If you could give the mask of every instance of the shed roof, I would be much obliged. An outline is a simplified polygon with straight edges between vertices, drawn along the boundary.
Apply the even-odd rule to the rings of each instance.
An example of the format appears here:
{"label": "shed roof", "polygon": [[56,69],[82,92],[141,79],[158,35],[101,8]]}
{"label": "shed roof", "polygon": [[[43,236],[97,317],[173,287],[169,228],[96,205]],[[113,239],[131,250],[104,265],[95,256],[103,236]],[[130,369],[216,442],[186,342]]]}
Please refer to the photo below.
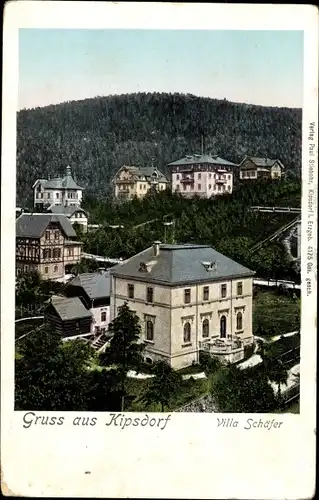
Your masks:
{"label": "shed roof", "polygon": [[57,313],[61,319],[63,321],[75,319],[89,318],[92,316],[90,310],[86,309],[81,300],[77,297],[68,298],[64,297],[57,296],[53,296],[50,303]]}
{"label": "shed roof", "polygon": [[64,215],[51,214],[47,213],[34,214],[30,213],[22,213],[16,220],[16,237],[24,237],[37,238],[41,237],[44,232],[48,226],[51,222],[59,224],[62,231],[68,238],[76,237],[77,236],[68,218]]}
{"label": "shed roof", "polygon": [[127,260],[122,264],[116,266],[111,269],[110,273],[115,276],[137,279],[137,280],[170,284],[181,284],[216,281],[238,277],[245,277],[254,276],[254,272],[222,254],[209,246],[192,244],[159,244],[159,254],[156,256],[152,247],[149,248]]}

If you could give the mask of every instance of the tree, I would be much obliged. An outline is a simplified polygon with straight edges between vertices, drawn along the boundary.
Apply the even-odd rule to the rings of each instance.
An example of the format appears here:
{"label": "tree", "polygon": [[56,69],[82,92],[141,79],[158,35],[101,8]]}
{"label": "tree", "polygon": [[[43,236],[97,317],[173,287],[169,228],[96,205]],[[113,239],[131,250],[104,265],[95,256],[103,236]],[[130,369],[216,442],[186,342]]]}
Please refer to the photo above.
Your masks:
{"label": "tree", "polygon": [[81,261],[74,265],[71,270],[71,274],[73,274],[77,275],[83,273],[89,273],[98,272],[100,268],[100,264],[97,261],[89,259],[81,259]]}
{"label": "tree", "polygon": [[242,370],[234,365],[228,365],[222,367],[216,374],[212,382],[212,394],[220,411],[230,413],[264,413],[273,411],[276,406],[276,401],[273,389],[272,389],[264,372],[257,367],[249,368]]}
{"label": "tree", "polygon": [[161,410],[164,411],[164,407],[169,405],[172,400],[178,393],[182,380],[182,378],[180,374],[172,369],[168,363],[164,361],[159,361],[155,363],[153,371],[154,376],[151,381],[148,389],[141,398],[146,404],[148,406],[154,403],[161,404]]}
{"label": "tree", "polygon": [[219,359],[215,357],[212,357],[211,355],[204,351],[200,351],[199,356],[199,363],[200,365],[206,373],[207,374],[211,374],[217,372],[217,370],[221,368],[221,363]]}
{"label": "tree", "polygon": [[15,364],[15,404],[16,410],[60,411],[87,411],[87,394],[90,389],[89,368],[95,352],[90,345],[77,339],[63,343],[60,334],[53,330],[45,328],[29,334],[22,340],[17,342],[17,350]]}
{"label": "tree", "polygon": [[288,372],[279,358],[276,352],[275,348],[273,344],[269,344],[265,342],[260,342],[260,348],[259,353],[263,360],[262,368],[265,374],[268,378],[270,382],[274,382],[278,388],[277,399],[280,406],[282,402],[281,387],[283,385],[287,385],[288,376]]}
{"label": "tree", "polygon": [[119,307],[118,314],[109,325],[108,332],[112,337],[108,346],[104,353],[100,354],[100,360],[102,365],[115,367],[121,384],[122,398],[121,411],[124,411],[125,393],[125,383],[128,371],[132,369],[138,370],[143,360],[142,354],[145,347],[140,341],[141,337],[141,328],[138,317],[135,312],[131,311],[127,304],[125,303]]}

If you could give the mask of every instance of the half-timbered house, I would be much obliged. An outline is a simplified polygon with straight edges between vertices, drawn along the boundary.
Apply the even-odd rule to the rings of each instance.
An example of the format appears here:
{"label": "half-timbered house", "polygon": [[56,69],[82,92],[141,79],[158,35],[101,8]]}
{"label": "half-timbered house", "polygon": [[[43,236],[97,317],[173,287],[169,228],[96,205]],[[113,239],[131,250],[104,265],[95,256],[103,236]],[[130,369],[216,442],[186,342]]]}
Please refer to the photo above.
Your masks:
{"label": "half-timbered house", "polygon": [[82,243],[70,238],[76,238],[76,234],[68,218],[64,215],[23,213],[16,221],[16,271],[17,275],[28,271],[37,270],[42,277],[46,279],[53,279],[60,278],[69,272],[74,265],[80,261],[81,257],[81,253]]}

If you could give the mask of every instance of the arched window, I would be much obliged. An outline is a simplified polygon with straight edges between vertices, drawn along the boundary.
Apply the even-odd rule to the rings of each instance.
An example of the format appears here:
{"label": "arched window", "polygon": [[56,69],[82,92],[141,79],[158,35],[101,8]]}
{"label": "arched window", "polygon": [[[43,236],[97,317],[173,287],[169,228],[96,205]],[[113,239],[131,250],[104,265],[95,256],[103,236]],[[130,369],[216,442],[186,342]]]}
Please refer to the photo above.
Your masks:
{"label": "arched window", "polygon": [[240,312],[238,312],[236,318],[236,329],[238,330],[242,330],[242,313]]}
{"label": "arched window", "polygon": [[202,336],[205,337],[209,337],[209,321],[210,320],[206,319],[203,321],[202,328]]}
{"label": "arched window", "polygon": [[184,326],[184,343],[188,343],[191,342],[191,326],[189,322],[186,322]]}
{"label": "arched window", "polygon": [[154,339],[154,326],[152,321],[148,320],[146,324],[146,339],[150,341],[153,341]]}
{"label": "arched window", "polygon": [[222,338],[226,338],[226,317],[223,315],[220,319],[220,337]]}

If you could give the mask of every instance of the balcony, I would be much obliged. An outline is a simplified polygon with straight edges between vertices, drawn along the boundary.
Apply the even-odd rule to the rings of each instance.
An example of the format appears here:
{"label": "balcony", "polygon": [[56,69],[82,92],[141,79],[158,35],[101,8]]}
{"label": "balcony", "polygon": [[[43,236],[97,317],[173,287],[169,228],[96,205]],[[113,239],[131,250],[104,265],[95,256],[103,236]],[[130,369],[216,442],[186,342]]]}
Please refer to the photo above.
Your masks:
{"label": "balcony", "polygon": [[225,184],[223,183],[227,182],[226,176],[221,176],[223,177],[219,177],[215,179],[216,184]]}
{"label": "balcony", "polygon": [[244,345],[243,341],[234,335],[232,339],[222,339],[218,338],[213,340],[199,342],[199,349],[206,352],[212,356],[218,356],[222,362],[236,362],[242,360],[244,356]]}
{"label": "balcony", "polygon": [[134,185],[134,181],[131,180],[133,179],[129,179],[123,178],[125,179],[118,179],[116,180],[116,184],[121,185],[125,185],[129,184]]}
{"label": "balcony", "polygon": [[194,183],[194,176],[186,176],[182,178],[180,182],[183,184],[190,183]]}

